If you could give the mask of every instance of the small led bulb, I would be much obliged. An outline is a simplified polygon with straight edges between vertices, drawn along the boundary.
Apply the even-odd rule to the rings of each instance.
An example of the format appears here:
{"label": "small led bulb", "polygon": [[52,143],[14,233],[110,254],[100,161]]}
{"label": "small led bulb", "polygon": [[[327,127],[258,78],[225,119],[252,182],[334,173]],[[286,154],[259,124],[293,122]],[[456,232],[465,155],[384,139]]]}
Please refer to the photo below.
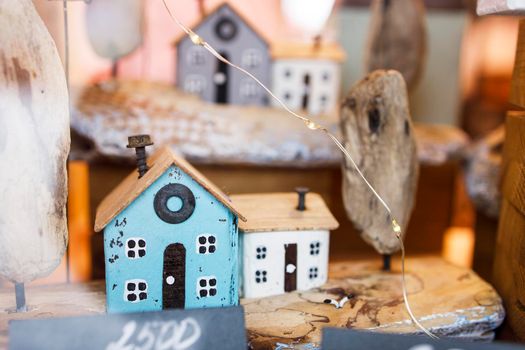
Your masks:
{"label": "small led bulb", "polygon": [[192,31],[190,31],[189,34],[189,36],[191,40],[195,45],[198,45],[202,46],[204,45],[204,41],[199,35]]}
{"label": "small led bulb", "polygon": [[310,120],[306,120],[305,122],[307,127],[312,130],[316,130],[320,128],[320,125],[319,125],[314,122]]}
{"label": "small led bulb", "polygon": [[398,234],[402,233],[401,232],[401,228],[397,221],[394,219],[392,219],[392,227],[394,232]]}

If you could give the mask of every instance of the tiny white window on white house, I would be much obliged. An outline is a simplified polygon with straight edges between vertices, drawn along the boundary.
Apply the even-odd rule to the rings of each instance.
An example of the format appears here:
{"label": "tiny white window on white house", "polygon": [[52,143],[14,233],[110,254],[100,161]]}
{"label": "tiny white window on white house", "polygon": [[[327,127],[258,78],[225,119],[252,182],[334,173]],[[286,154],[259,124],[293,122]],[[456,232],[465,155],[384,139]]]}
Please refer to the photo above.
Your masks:
{"label": "tiny white window on white house", "polygon": [[137,237],[132,237],[132,238],[127,239],[125,248],[126,252],[126,256],[130,259],[136,259],[144,257],[146,254],[146,242],[143,238]]}
{"label": "tiny white window on white house", "polygon": [[215,276],[203,276],[198,279],[197,284],[197,295],[202,298],[207,297],[212,297],[216,295],[217,293],[217,280]]}
{"label": "tiny white window on white house", "polygon": [[187,76],[184,82],[184,90],[189,93],[194,94],[200,94],[204,91],[206,84],[204,77],[200,75],[190,75],[188,76]]}
{"label": "tiny white window on white house", "polygon": [[147,299],[147,291],[148,287],[146,281],[142,279],[132,279],[125,282],[124,296],[124,300],[130,302],[134,303],[142,301]]}
{"label": "tiny white window on white house", "polygon": [[240,87],[240,91],[242,96],[248,99],[252,99],[257,97],[259,93],[257,84],[254,81],[245,79],[246,80],[243,80]]}
{"label": "tiny white window on white house", "polygon": [[197,253],[202,254],[211,254],[215,253],[216,249],[216,244],[217,240],[215,236],[207,234],[204,234],[197,237],[196,248]]}
{"label": "tiny white window on white house", "polygon": [[309,270],[309,278],[310,280],[317,279],[318,275],[318,267],[311,267]]}
{"label": "tiny white window on white house", "polygon": [[289,68],[287,68],[283,70],[283,74],[285,78],[291,78],[293,74],[292,75],[292,70]]}
{"label": "tiny white window on white house", "polygon": [[311,243],[310,244],[310,255],[315,256],[315,255],[319,255],[320,251],[320,243],[319,241],[315,241]]}
{"label": "tiny white window on white house", "polygon": [[255,279],[256,283],[266,283],[267,281],[267,271],[265,270],[257,270],[255,273]]}
{"label": "tiny white window on white house", "polygon": [[256,249],[256,259],[261,260],[266,258],[267,248],[266,246],[258,246]]}
{"label": "tiny white window on white house", "polygon": [[187,61],[189,65],[196,66],[201,66],[205,64],[205,57],[206,53],[204,49],[200,47],[192,47],[189,51],[187,55]]}
{"label": "tiny white window on white house", "polygon": [[243,51],[242,58],[242,65],[247,68],[255,68],[259,66],[261,64],[262,60],[261,52],[257,49],[248,49]]}

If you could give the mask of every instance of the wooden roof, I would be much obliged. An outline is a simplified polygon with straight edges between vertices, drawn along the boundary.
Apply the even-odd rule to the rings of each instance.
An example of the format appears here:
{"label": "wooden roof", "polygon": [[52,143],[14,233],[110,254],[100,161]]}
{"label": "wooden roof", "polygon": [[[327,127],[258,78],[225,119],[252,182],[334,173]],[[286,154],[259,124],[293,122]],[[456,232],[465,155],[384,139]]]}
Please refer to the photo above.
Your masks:
{"label": "wooden roof", "polygon": [[269,193],[264,194],[251,194],[231,195],[232,202],[245,214],[247,221],[239,223],[239,228],[241,232],[249,233],[254,232],[288,231],[311,230],[332,230],[337,228],[339,224],[334,217],[319,194],[315,193],[308,193],[306,196],[306,211],[300,211],[296,209],[298,202],[298,195],[295,193]]}
{"label": "wooden roof", "polygon": [[[202,24],[213,14],[221,8],[225,6],[229,7],[241,20],[245,22],[248,27],[252,30],[264,41],[268,44],[270,43],[270,39],[263,31],[258,29],[250,19],[244,15],[233,6],[226,1],[216,3],[212,8],[206,9],[206,16],[202,18],[198,17],[192,24],[187,27],[193,31],[196,31],[198,27]],[[173,46],[177,46],[183,39],[189,37],[184,31],[180,31],[180,32],[172,43]],[[207,39],[203,37],[204,41]]]}
{"label": "wooden roof", "polygon": [[176,166],[191,177],[228,208],[236,214],[241,220],[245,221],[246,219],[227,196],[216,186],[182,157],[177,155],[168,147],[163,147],[148,159],[149,170],[142,178],[138,179],[138,174],[136,170],[127,176],[101,203],[97,209],[95,224],[95,231],[99,232],[128,206],[172,165]]}
{"label": "wooden roof", "polygon": [[337,43],[333,42],[321,42],[316,46],[313,41],[311,42],[278,43],[271,43],[270,52],[273,59],[293,58],[298,59],[321,59],[332,60],[340,62],[344,61],[346,57],[346,54],[342,47]]}

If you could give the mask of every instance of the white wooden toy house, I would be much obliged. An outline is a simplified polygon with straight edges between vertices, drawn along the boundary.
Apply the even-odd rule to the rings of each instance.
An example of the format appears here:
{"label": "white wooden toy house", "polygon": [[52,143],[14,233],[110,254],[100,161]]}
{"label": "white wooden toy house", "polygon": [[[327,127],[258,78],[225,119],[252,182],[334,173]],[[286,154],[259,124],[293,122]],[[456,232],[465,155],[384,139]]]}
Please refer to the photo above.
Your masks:
{"label": "white wooden toy house", "polygon": [[312,193],[307,195],[304,191],[298,194],[294,193],[250,194],[232,196],[232,200],[248,221],[239,223],[242,256],[241,279],[243,297],[247,298],[266,297],[296,290],[306,290],[320,286],[327,281],[329,245],[329,231],[337,228],[338,224],[319,194]]}
{"label": "white wooden toy house", "polygon": [[[272,90],[291,108],[297,110],[305,110],[309,114],[321,114],[335,111],[338,105],[341,81],[341,63],[346,55],[337,43],[324,43],[320,42],[318,44],[302,43],[273,44],[271,48],[271,54],[273,58],[272,79]],[[276,100],[272,100],[273,106],[278,107],[282,106]]]}

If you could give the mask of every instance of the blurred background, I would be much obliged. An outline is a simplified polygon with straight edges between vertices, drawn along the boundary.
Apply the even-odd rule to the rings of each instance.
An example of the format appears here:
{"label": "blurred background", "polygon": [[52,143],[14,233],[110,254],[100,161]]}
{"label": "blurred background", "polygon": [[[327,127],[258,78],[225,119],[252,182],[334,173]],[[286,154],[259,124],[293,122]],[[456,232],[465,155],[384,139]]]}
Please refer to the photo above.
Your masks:
{"label": "blurred background", "polygon": [[[470,267],[490,282],[499,208],[498,186],[501,145],[505,136],[500,127],[509,108],[508,100],[517,39],[518,19],[510,17],[476,17],[474,1],[448,0],[426,0],[423,20],[426,26],[426,55],[420,79],[410,91],[410,103],[420,149],[421,172],[416,205],[408,230],[406,242],[408,255],[427,254],[440,255],[455,264]],[[73,145],[69,166],[70,186],[69,212],[70,242],[68,255],[61,267],[50,277],[34,283],[73,282],[104,278],[102,233],[93,233],[93,223],[97,205],[129,172],[134,171],[133,152],[125,150],[125,135],[120,130],[134,123],[150,132],[152,119],[161,124],[156,133],[152,131],[154,141],[163,140],[158,130],[171,131],[158,116],[148,115],[128,120],[125,111],[120,110],[118,101],[103,105],[90,93],[111,77],[143,83],[145,102],[156,106],[147,110],[154,114],[167,98],[165,92],[176,84],[177,51],[174,42],[182,33],[169,16],[161,1],[143,1],[140,22],[140,44],[128,54],[113,60],[95,53],[88,32],[90,21],[85,2],[69,2],[69,20],[70,80],[72,87],[74,109],[72,119]],[[340,159],[336,149],[313,158],[304,157],[299,161],[259,157],[256,150],[248,156],[232,149],[227,157],[203,156],[183,145],[185,138],[181,136],[174,147],[182,151],[197,168],[228,193],[293,191],[296,186],[306,186],[322,195],[341,224],[339,229],[332,233],[330,259],[337,260],[380,256],[355,233],[342,205]],[[346,55],[342,63],[340,100],[354,83],[366,75],[366,57],[371,25],[370,0],[338,0],[323,30],[323,40],[340,43]],[[253,1],[229,0],[230,4],[260,32],[276,41],[311,40],[283,11],[279,0]],[[64,33],[62,3],[45,0],[33,0],[64,58]],[[216,0],[167,1],[173,12],[188,26],[197,23],[222,1]],[[197,136],[192,142],[205,145],[220,131],[210,130]],[[293,127],[287,135],[297,148],[306,138],[294,139]],[[337,111],[323,120],[337,128]],[[243,110],[233,109],[231,113],[243,114]],[[255,118],[251,109],[247,122]],[[111,122],[105,119],[105,115],[113,115]],[[275,136],[269,131],[267,137]]]}

